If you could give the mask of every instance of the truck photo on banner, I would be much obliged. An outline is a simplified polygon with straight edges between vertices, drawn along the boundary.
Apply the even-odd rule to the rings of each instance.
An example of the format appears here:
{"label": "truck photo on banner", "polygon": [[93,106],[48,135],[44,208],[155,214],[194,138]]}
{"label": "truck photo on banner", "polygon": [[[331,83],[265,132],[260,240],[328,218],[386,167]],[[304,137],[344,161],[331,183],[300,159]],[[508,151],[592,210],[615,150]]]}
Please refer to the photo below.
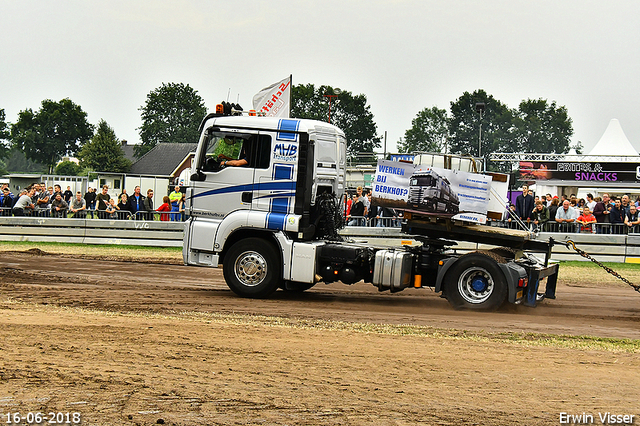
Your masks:
{"label": "truck photo on banner", "polygon": [[377,165],[376,172],[372,186],[372,203],[376,205],[398,209],[418,211],[422,214],[482,224],[486,223],[488,203],[492,180],[491,176],[433,167],[418,166],[413,164],[384,160],[380,160]]}

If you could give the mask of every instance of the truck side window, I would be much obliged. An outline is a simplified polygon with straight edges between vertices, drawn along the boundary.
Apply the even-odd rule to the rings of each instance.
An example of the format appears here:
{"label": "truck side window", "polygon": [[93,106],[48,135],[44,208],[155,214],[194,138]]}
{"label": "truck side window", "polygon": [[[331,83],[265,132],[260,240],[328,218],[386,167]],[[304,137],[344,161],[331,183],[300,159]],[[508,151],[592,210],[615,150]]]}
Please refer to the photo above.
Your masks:
{"label": "truck side window", "polygon": [[214,133],[207,138],[205,154],[201,164],[201,170],[207,172],[215,172],[220,171],[220,162],[226,160],[230,160],[247,159],[247,165],[243,167],[267,169],[270,165],[271,143],[271,137],[268,135],[246,134],[236,134]]}

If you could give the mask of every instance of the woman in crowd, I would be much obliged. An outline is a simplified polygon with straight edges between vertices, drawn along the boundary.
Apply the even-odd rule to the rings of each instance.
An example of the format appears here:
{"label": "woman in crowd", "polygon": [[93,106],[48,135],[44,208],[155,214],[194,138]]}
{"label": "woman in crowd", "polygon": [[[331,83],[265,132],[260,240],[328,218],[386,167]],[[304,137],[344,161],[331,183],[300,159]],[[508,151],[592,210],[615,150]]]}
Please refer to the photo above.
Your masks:
{"label": "woman in crowd", "polygon": [[[167,212],[172,211],[171,200],[169,196],[164,196],[163,199],[163,204],[155,211],[161,212]],[[165,213],[160,214],[160,220],[163,221],[169,221],[169,214]]]}

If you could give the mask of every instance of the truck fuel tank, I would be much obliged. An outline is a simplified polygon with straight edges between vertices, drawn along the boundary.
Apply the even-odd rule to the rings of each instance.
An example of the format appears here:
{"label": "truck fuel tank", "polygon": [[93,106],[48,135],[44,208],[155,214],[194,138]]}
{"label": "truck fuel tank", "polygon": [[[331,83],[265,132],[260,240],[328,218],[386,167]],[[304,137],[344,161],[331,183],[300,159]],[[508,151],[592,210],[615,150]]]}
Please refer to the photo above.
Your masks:
{"label": "truck fuel tank", "polygon": [[387,250],[380,250],[375,253],[373,283],[380,291],[389,290],[392,292],[400,291],[411,285],[411,277],[413,257],[411,253],[405,251]]}

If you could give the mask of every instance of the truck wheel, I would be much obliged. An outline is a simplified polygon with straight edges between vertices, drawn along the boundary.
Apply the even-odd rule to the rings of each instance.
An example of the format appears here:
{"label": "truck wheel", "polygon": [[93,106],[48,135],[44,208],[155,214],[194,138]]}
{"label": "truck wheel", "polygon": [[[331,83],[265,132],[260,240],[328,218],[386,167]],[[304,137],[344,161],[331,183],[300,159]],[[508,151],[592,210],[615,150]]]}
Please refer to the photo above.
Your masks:
{"label": "truck wheel", "polygon": [[484,254],[471,253],[463,256],[452,266],[445,278],[444,293],[450,304],[455,308],[463,308],[479,310],[495,310],[503,304],[507,295],[507,284],[503,273],[495,261]]}
{"label": "truck wheel", "polygon": [[246,238],[233,245],[225,255],[223,265],[223,275],[230,289],[239,296],[253,298],[263,298],[268,296],[276,290],[280,284],[281,270],[280,263],[274,246],[262,239],[256,238]]}

